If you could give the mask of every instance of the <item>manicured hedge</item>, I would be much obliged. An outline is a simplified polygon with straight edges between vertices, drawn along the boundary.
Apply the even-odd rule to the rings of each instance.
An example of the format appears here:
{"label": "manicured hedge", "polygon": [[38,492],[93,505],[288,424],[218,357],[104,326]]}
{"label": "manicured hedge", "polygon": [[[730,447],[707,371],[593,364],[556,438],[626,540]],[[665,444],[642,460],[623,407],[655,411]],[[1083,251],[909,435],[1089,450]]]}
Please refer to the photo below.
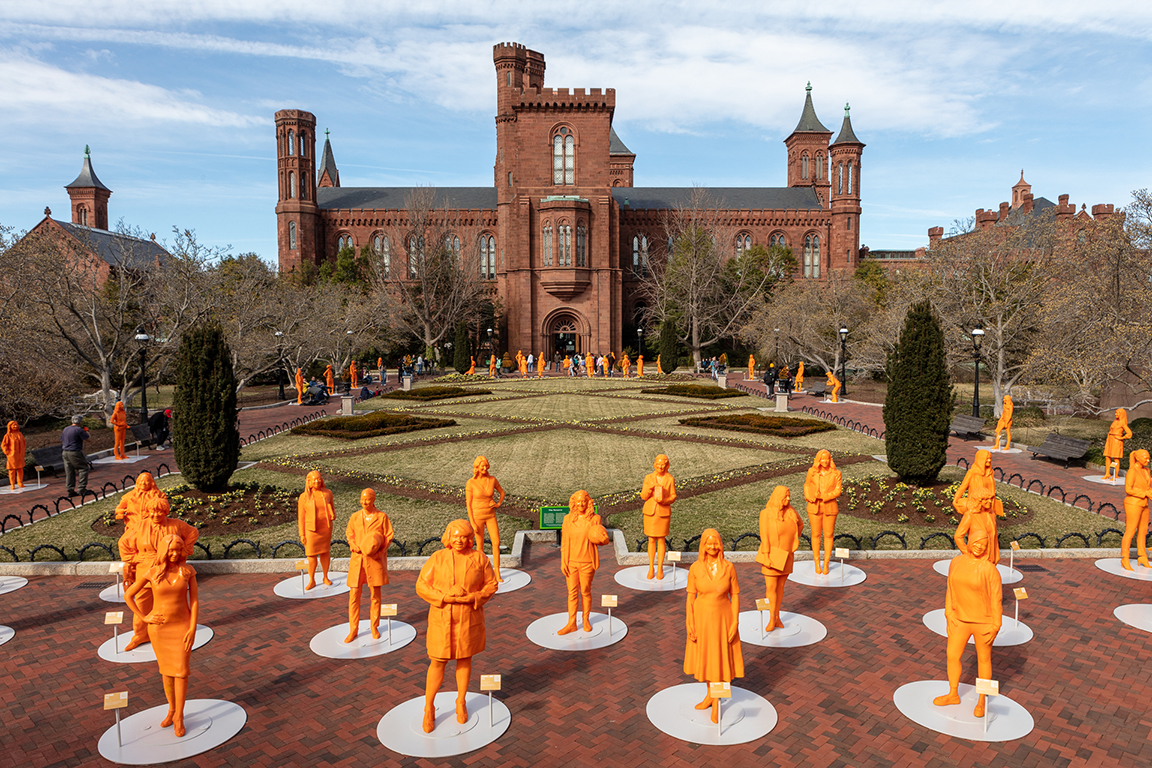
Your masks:
{"label": "manicured hedge", "polygon": [[492,394],[490,390],[449,386],[430,386],[408,391],[398,390],[383,394],[382,397],[393,399],[426,401],[464,396]]}
{"label": "manicured hedge", "polygon": [[781,437],[797,437],[835,429],[835,425],[821,420],[785,417],[757,414],[736,414],[705,417],[694,417],[679,419],[682,425],[757,433]]}
{"label": "manicured hedge", "polygon": [[347,416],[316,420],[291,429],[293,434],[320,436],[351,440],[453,426],[457,423],[450,419],[439,419],[384,412],[376,412],[357,416]]}
{"label": "manicured hedge", "polygon": [[718,399],[744,396],[744,393],[736,390],[724,389],[717,386],[688,384],[678,384],[660,388],[642,389],[642,393],[667,395],[705,399]]}

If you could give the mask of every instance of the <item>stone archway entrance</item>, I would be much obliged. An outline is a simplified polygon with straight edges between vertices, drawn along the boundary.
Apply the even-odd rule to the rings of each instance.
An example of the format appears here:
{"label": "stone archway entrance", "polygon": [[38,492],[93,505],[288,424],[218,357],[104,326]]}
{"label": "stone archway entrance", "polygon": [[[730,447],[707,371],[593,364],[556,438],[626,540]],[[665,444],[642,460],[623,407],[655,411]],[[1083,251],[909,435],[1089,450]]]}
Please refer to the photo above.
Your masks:
{"label": "stone archway entrance", "polygon": [[581,318],[574,313],[567,311],[561,311],[550,317],[546,323],[544,336],[546,340],[548,359],[552,359],[558,352],[561,357],[568,355],[572,356],[583,353],[586,343],[587,330]]}

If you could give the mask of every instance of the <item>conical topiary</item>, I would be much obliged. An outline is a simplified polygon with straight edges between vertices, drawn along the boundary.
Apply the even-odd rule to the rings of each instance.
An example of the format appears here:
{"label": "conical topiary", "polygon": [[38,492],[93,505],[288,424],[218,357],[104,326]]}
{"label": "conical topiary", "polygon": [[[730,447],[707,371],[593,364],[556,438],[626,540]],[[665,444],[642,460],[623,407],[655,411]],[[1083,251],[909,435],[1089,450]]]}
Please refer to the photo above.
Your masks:
{"label": "conical topiary", "polygon": [[678,365],[678,340],[674,322],[669,318],[664,321],[661,326],[658,344],[661,373],[672,373]]}
{"label": "conical topiary", "polygon": [[230,352],[218,325],[206,325],[192,328],[184,333],[177,356],[176,385],[174,398],[173,441],[176,462],[183,475],[191,485],[202,491],[215,492],[224,490],[237,465],[240,450],[237,426],[237,382],[234,375]]}

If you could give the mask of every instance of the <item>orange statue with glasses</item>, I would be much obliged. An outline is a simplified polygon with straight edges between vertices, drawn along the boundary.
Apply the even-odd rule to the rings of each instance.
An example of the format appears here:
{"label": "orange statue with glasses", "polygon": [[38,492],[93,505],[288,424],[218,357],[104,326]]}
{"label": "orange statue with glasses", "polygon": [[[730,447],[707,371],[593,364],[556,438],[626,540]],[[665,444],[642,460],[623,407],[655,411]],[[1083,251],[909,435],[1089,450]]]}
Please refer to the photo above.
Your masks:
{"label": "orange statue with glasses", "polygon": [[335,513],[332,492],[325,487],[320,471],[314,470],[307,475],[305,489],[298,499],[298,527],[300,539],[304,546],[309,577],[305,592],[315,587],[315,573],[318,558],[322,567],[323,584],[331,586],[332,582],[329,577],[331,538]]}
{"label": "orange statue with glasses", "polygon": [[351,643],[358,636],[361,610],[360,604],[363,587],[367,585],[370,591],[370,630],[373,639],[380,639],[379,623],[381,611],[381,587],[389,583],[387,564],[387,550],[394,538],[394,531],[388,516],[375,507],[376,492],[369,488],[363,490],[360,498],[361,508],[352,514],[346,529],[346,537],[351,553],[347,582],[350,589],[349,598],[349,634],[344,642]]}
{"label": "orange statue with glasses", "polygon": [[1150,452],[1144,449],[1137,449],[1132,452],[1129,458],[1129,467],[1125,480],[1125,489],[1126,495],[1124,500],[1125,530],[1121,545],[1121,565],[1128,570],[1133,570],[1130,561],[1130,550],[1133,537],[1137,537],[1138,563],[1146,568],[1150,568],[1146,545],[1149,523],[1149,499],[1152,494],[1152,479],[1149,468]]}
{"label": "orange statue with glasses", "polygon": [[[683,672],[704,683],[728,682],[745,675],[739,633],[739,589],[735,567],[724,557],[723,542],[717,530],[707,528],[700,537],[699,558],[689,568],[687,589],[686,620],[687,639]],[[711,708],[711,720],[718,723],[719,703],[706,690],[704,699],[694,707],[699,710]]]}
{"label": "orange statue with glasses", "polygon": [[569,512],[563,519],[561,533],[561,570],[566,579],[568,622],[557,634],[564,635],[577,630],[577,614],[578,598],[582,600],[583,628],[585,632],[591,631],[590,615],[591,607],[591,585],[599,563],[598,547],[609,543],[609,536],[601,521],[600,516],[595,513],[590,495],[582,489],[572,494],[569,501]]}
{"label": "orange statue with glasses", "polygon": [[780,613],[784,588],[788,575],[792,573],[794,564],[794,554],[798,547],[804,523],[790,503],[790,490],[785,486],[776,486],[759,517],[759,533],[761,541],[755,560],[761,564],[761,571],[765,579],[766,598],[771,604],[771,615],[765,630],[769,632],[784,626],[780,618]]}
{"label": "orange statue with glasses", "polygon": [[477,456],[473,465],[473,476],[465,484],[465,496],[468,519],[474,531],[476,549],[482,555],[484,551],[485,529],[492,543],[492,562],[497,581],[503,581],[500,575],[500,537],[495,512],[502,504],[505,497],[505,493],[498,480],[489,474],[490,462],[483,456]]}
{"label": "orange statue with glasses", "polygon": [[123,402],[119,401],[115,404],[110,420],[114,436],[114,458],[118,460],[123,460],[128,458],[125,449],[126,434],[128,430],[127,417]]}
{"label": "orange statue with glasses", "polygon": [[663,580],[663,565],[666,547],[666,541],[670,528],[671,505],[677,498],[674,477],[669,473],[670,461],[666,455],[660,454],[654,460],[654,471],[645,477],[640,495],[644,502],[643,511],[644,532],[648,539],[648,550],[649,568],[647,579]]}
{"label": "orange statue with glasses", "polygon": [[1124,441],[1133,437],[1133,433],[1129,427],[1127,413],[1124,408],[1118,408],[1108,432],[1103,453],[1106,460],[1106,471],[1103,480],[1117,480],[1120,466],[1124,451]]}
{"label": "orange statue with glasses", "polygon": [[6,432],[0,444],[0,448],[5,455],[6,465],[11,490],[24,487],[23,476],[25,464],[26,440],[16,421],[8,421]]}
{"label": "orange statue with glasses", "polygon": [[[838,499],[842,492],[842,474],[836,467],[828,450],[819,450],[816,455],[812,467],[808,470],[804,486],[804,493],[811,530],[811,543],[816,574],[827,574],[834,545],[834,536],[836,520],[838,512]],[[823,537],[824,553],[821,560],[821,537]]]}

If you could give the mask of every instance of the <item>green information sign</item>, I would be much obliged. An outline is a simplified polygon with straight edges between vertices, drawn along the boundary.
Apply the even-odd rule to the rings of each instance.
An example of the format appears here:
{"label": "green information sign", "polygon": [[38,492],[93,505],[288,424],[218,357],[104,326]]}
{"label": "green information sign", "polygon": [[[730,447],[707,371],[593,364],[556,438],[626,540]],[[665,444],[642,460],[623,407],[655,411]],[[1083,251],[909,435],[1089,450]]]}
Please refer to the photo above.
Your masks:
{"label": "green information sign", "polygon": [[547,506],[540,509],[540,530],[558,530],[562,528],[563,519],[569,511],[569,506]]}

